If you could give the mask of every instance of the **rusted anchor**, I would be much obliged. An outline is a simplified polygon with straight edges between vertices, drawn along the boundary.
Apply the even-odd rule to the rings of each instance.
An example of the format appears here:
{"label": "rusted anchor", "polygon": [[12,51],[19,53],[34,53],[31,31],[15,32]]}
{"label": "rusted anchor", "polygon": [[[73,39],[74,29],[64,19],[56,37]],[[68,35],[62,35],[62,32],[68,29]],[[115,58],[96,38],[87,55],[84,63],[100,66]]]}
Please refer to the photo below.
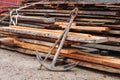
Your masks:
{"label": "rusted anchor", "polygon": [[[41,65],[42,66],[46,68],[47,70],[54,71],[66,71],[70,70],[78,64],[80,62],[78,62],[71,64],[66,65],[61,67],[56,67],[55,65],[57,61],[59,55],[64,43],[68,33],[73,22],[75,18],[76,17],[78,12],[78,8],[75,8],[73,11],[72,9],[71,16],[69,23],[59,38],[55,43],[54,46],[53,46],[44,60],[42,58],[38,52],[36,52],[36,56]],[[46,64],[45,61],[49,56],[52,52],[55,47],[59,42],[60,42],[60,43],[57,50],[52,62],[50,65]]]}

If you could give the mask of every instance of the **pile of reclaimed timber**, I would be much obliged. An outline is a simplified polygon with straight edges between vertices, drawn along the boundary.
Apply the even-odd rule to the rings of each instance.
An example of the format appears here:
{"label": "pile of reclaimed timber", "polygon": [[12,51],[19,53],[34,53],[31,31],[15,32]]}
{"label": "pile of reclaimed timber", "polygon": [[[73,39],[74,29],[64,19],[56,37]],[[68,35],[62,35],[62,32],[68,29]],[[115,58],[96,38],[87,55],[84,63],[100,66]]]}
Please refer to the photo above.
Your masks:
{"label": "pile of reclaimed timber", "polygon": [[[120,52],[120,14],[119,16],[120,10],[120,4],[95,4],[91,3],[71,2],[58,2],[54,1],[56,2],[39,2],[33,5],[19,11],[18,10],[18,14],[14,13],[13,14],[12,16],[13,20],[17,18],[18,22],[17,25],[11,25],[8,27],[1,27],[0,29],[0,33],[6,35],[5,37],[0,38],[0,43],[1,43],[0,47],[6,49],[20,52],[28,54],[34,54],[34,51],[37,50],[42,54],[41,55],[45,56],[46,55],[42,53],[48,53],[51,48],[54,44],[55,42],[60,36],[68,23],[70,19],[70,14],[72,10],[76,7],[80,8],[79,9],[78,14],[76,18],[72,24],[71,29],[67,37],[63,47],[60,55],[66,57],[66,62],[70,63],[71,62],[80,61],[79,65],[82,66],[91,68],[105,71],[115,73],[119,73],[120,75],[120,60],[118,56]],[[9,21],[9,17],[0,23],[4,24],[9,24],[10,20]],[[52,54],[55,54],[56,51],[58,46],[57,45]],[[103,55],[110,54],[106,56],[102,56],[98,54],[105,54]],[[25,4],[29,4],[31,3],[27,3]]]}

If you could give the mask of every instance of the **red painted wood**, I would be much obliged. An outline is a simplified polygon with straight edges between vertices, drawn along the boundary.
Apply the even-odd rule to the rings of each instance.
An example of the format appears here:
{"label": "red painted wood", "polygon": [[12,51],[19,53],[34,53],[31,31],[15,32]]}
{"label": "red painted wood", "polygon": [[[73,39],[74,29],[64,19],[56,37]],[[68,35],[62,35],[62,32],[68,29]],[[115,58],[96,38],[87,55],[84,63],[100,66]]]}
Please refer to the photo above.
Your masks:
{"label": "red painted wood", "polygon": [[12,6],[18,4],[22,1],[24,0],[0,0],[0,12],[1,12],[7,9],[3,7],[7,6],[5,7],[9,6]]}

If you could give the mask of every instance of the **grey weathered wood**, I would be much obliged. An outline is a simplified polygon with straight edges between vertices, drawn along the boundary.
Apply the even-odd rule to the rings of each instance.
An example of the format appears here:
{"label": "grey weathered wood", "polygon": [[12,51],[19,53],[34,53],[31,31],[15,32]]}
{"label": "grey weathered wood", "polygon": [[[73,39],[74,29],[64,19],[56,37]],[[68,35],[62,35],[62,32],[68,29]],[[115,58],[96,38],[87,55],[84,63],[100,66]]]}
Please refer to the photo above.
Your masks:
{"label": "grey weathered wood", "polygon": [[88,47],[101,49],[105,50],[118,51],[120,52],[120,47],[118,46],[119,47],[115,46],[106,45],[98,44],[85,44],[81,46],[83,46]]}
{"label": "grey weathered wood", "polygon": [[35,44],[47,46],[53,46],[54,44],[54,43],[43,41],[38,40],[30,39],[18,38],[19,41],[22,41]]}
{"label": "grey weathered wood", "polygon": [[120,30],[110,30],[109,33],[114,34],[119,34],[120,36]]}
{"label": "grey weathered wood", "polygon": [[[71,11],[69,10],[52,10],[48,9],[50,10],[46,9],[48,10],[42,9],[34,9],[36,10],[30,9],[24,9],[26,10],[22,10],[19,12],[27,13],[28,12],[33,13],[31,12],[40,13],[63,13],[70,14]],[[80,10],[78,13],[79,15],[83,14],[90,15],[112,15],[112,16],[117,14],[117,12],[113,11],[115,12],[105,11],[91,11],[93,10],[89,11]]]}
{"label": "grey weathered wood", "polygon": [[85,47],[78,45],[80,46],[74,45],[70,45],[73,47],[77,48],[81,51],[86,52],[94,52],[99,50],[94,48]]}
{"label": "grey weathered wood", "polygon": [[44,23],[54,23],[55,22],[55,18],[50,18],[38,17],[28,16],[24,16],[18,15],[20,16],[13,15],[14,18],[16,18],[17,16],[18,20],[30,21],[34,21]]}

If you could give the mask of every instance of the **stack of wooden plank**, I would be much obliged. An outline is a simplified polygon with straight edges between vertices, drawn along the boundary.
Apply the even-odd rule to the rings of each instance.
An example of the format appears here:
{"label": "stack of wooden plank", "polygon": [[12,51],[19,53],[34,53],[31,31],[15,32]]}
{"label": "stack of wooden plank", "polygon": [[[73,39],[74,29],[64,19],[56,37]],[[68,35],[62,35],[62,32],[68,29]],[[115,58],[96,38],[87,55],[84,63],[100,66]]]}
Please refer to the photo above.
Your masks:
{"label": "stack of wooden plank", "polygon": [[[35,4],[19,11],[18,10],[18,14],[14,13],[13,12],[12,18],[13,16],[13,20],[17,18],[18,20],[18,24],[13,26],[14,25],[12,25],[8,27],[1,27],[0,29],[0,33],[8,36],[0,39],[1,46],[0,47],[3,48],[11,50],[29,54],[34,54],[34,51],[37,50],[43,53],[47,53],[54,44],[55,41],[59,38],[69,21],[70,20],[71,12],[75,7],[78,7],[79,9],[78,15],[72,24],[71,29],[69,33],[60,55],[68,58],[70,58],[65,61],[68,62],[80,61],[79,65],[105,71],[116,73],[120,73],[120,61],[119,57],[114,57],[117,55],[111,56],[102,56],[98,54],[90,54],[92,53],[96,53],[96,51],[100,53],[106,53],[104,54],[116,52],[116,54],[120,54],[120,29],[119,25],[120,25],[119,17],[120,9],[120,5],[118,4],[96,4],[90,3],[70,2],[39,2]],[[57,45],[52,54],[55,54],[56,51],[58,46]],[[7,19],[2,23],[9,23],[9,19]]]}

